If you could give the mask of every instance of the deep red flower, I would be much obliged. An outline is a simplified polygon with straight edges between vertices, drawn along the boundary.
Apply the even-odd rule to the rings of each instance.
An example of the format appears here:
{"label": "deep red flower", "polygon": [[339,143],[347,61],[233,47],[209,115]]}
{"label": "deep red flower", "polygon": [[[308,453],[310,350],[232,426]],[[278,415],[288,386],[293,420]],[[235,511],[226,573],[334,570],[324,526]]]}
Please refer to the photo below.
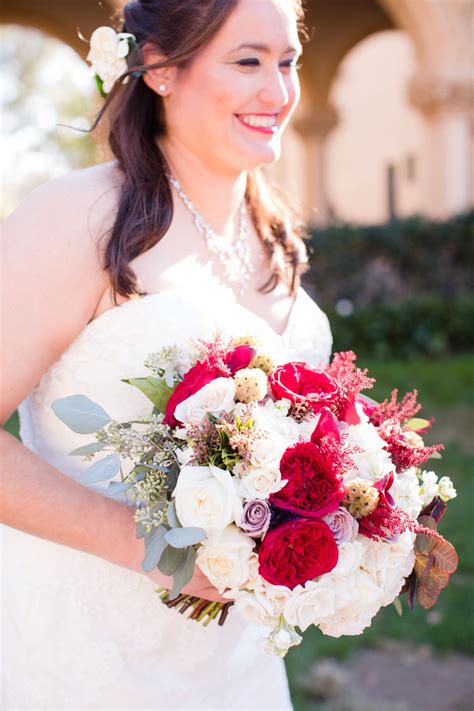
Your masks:
{"label": "deep red flower", "polygon": [[207,361],[202,362],[198,361],[184,376],[182,381],[178,383],[169,399],[165,410],[164,423],[172,427],[179,426],[181,423],[176,419],[174,415],[177,405],[195,393],[216,378],[221,376],[221,370],[215,366],[210,366]]}
{"label": "deep red flower", "polygon": [[281,478],[288,481],[280,491],[270,495],[270,502],[277,507],[308,517],[321,517],[337,509],[344,496],[343,478],[338,474],[332,457],[326,457],[314,443],[310,442],[296,444],[285,451],[280,463]]}
{"label": "deep red flower", "polygon": [[339,386],[336,380],[326,373],[315,369],[303,362],[291,362],[277,367],[269,378],[272,394],[278,399],[287,398],[294,404],[305,403],[317,414],[323,407],[328,407],[340,419],[352,424],[357,424],[360,420],[355,410],[354,398],[348,398]]}
{"label": "deep red flower", "polygon": [[322,408],[321,410],[319,419],[315,428],[311,436],[311,442],[317,445],[321,445],[327,438],[333,439],[337,444],[341,444],[341,434],[338,427],[338,423],[336,418],[329,408]]}
{"label": "deep red flower", "polygon": [[233,375],[239,370],[248,367],[256,352],[255,348],[247,344],[243,344],[232,349],[225,357],[225,362],[231,373]]}
{"label": "deep red flower", "polygon": [[336,565],[338,561],[338,548],[332,532],[323,520],[297,519],[283,524],[267,532],[262,541],[258,554],[260,575],[271,584],[286,586],[290,589],[331,571]]}

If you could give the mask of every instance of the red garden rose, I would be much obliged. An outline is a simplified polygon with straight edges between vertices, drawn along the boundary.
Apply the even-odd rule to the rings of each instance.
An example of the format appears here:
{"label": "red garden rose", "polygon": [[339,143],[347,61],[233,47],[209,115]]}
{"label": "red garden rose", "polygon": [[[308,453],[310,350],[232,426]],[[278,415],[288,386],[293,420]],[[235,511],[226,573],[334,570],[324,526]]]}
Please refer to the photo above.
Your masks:
{"label": "red garden rose", "polygon": [[271,503],[280,508],[309,517],[321,517],[337,509],[344,496],[344,488],[343,481],[334,468],[332,458],[324,456],[316,445],[310,442],[296,444],[285,451],[280,463],[281,478],[288,481],[283,488],[269,497]]}
{"label": "red garden rose", "polygon": [[347,398],[336,380],[325,372],[319,371],[302,362],[290,362],[276,368],[269,378],[272,393],[277,399],[286,398],[294,404],[302,402],[310,406],[314,413],[318,413],[323,407],[327,407],[337,415],[338,419],[343,420],[351,424],[357,424],[360,420],[355,410],[354,398]]}
{"label": "red garden rose", "polygon": [[333,534],[326,523],[322,520],[298,519],[283,524],[269,531],[263,539],[258,554],[260,575],[271,584],[286,586],[290,589],[331,571],[336,565],[338,561],[338,548]]}

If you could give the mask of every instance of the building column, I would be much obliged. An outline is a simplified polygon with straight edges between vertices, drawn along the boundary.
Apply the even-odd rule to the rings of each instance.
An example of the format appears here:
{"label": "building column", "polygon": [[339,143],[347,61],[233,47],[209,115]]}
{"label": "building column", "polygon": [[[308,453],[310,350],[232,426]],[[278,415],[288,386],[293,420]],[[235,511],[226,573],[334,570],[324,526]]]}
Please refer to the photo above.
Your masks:
{"label": "building column", "polygon": [[338,122],[338,115],[332,106],[321,106],[309,107],[302,115],[296,116],[293,122],[293,126],[303,142],[303,169],[305,190],[302,200],[306,220],[313,225],[326,226],[330,220],[331,212],[327,192],[326,144],[329,133],[334,129]]}
{"label": "building column", "polygon": [[472,135],[473,131],[474,91],[471,82],[449,82],[438,79],[426,80],[414,79],[409,89],[410,99],[415,108],[419,110],[425,122],[425,134],[422,158],[421,174],[422,186],[422,211],[428,218],[444,220],[473,208],[474,155]]}

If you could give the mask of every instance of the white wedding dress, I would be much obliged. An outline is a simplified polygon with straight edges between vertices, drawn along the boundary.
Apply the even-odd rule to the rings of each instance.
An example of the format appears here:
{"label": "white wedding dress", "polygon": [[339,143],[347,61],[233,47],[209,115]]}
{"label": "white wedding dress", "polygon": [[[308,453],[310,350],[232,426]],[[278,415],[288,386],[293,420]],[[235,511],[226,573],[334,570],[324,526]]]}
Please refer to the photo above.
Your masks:
{"label": "white wedding dress", "polygon": [[[252,626],[231,608],[224,627],[212,624],[206,628],[165,607],[155,593],[155,584],[147,577],[93,556],[2,526],[3,587],[2,602],[3,681],[2,710],[21,709],[130,709],[178,709],[182,711],[238,709],[292,709],[283,659],[263,653],[257,642],[269,628]],[[67,475],[77,479],[89,464],[67,454],[93,437],[74,434],[54,415],[50,404],[57,398],[81,392],[103,406],[114,419],[129,419],[149,411],[149,403],[140,392],[120,380],[146,374],[143,359],[150,352],[175,342],[184,344],[188,338],[210,336],[217,328],[234,334],[255,334],[281,359],[304,359],[318,366],[327,363],[330,354],[331,336],[326,317],[303,290],[299,291],[283,336],[278,336],[267,323],[227,295],[227,289],[204,294],[198,290],[190,296],[171,290],[129,301],[106,312],[87,325],[20,406],[21,434],[24,444]]]}

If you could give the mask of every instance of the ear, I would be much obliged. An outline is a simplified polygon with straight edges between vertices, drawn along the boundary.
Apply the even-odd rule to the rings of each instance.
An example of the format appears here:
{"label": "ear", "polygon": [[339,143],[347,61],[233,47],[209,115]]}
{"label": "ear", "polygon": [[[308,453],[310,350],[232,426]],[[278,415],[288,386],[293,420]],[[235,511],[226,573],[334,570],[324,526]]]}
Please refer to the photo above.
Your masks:
{"label": "ear", "polygon": [[[168,96],[172,91],[177,72],[177,68],[173,66],[168,66],[163,68],[151,69],[145,72],[143,76],[143,80],[147,85],[151,89],[160,96]],[[143,48],[143,59],[145,65],[157,63],[163,61],[165,57],[159,51],[153,43],[148,43]]]}

